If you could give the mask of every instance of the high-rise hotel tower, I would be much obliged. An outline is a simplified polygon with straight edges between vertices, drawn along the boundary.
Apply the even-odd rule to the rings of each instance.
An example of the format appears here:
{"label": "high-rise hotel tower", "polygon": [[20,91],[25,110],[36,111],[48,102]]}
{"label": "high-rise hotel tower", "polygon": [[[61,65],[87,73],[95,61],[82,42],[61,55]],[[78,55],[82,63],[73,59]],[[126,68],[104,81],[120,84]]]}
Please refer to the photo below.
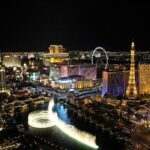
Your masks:
{"label": "high-rise hotel tower", "polygon": [[128,84],[126,92],[126,97],[129,99],[136,99],[138,95],[137,92],[136,84],[135,77],[135,57],[134,59],[135,55],[135,46],[134,42],[132,42],[131,47],[131,56],[130,60],[131,58],[130,63],[130,70],[129,75]]}
{"label": "high-rise hotel tower", "polygon": [[60,66],[64,61],[65,59],[69,58],[69,53],[66,53],[65,50],[62,45],[50,45],[49,50],[50,54],[49,52],[50,62],[50,79],[56,81],[60,78]]}
{"label": "high-rise hotel tower", "polygon": [[139,79],[139,96],[144,96],[146,94],[150,95],[150,64],[149,63],[145,63],[141,64],[141,62],[138,67]]}
{"label": "high-rise hotel tower", "polygon": [[5,82],[5,67],[2,62],[1,51],[0,53],[0,93],[2,93],[6,91]]}

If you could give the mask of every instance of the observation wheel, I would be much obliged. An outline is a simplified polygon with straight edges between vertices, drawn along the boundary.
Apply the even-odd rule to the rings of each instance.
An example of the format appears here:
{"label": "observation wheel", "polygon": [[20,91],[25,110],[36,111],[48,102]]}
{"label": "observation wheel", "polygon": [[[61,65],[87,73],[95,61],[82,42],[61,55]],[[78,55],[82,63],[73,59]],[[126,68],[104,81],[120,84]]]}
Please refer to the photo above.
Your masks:
{"label": "observation wheel", "polygon": [[96,47],[92,53],[92,57],[91,60],[92,64],[94,64],[94,60],[96,60],[98,64],[99,62],[101,66],[102,65],[105,70],[107,69],[108,65],[108,59],[109,59],[105,49],[102,47]]}

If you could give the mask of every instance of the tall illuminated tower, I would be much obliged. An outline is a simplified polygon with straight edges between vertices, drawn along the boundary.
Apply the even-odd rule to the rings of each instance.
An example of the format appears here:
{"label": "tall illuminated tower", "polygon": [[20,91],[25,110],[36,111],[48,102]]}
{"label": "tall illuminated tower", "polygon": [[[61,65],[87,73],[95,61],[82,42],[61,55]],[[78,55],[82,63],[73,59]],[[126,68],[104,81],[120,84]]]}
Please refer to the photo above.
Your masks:
{"label": "tall illuminated tower", "polygon": [[62,45],[50,45],[49,50],[50,54],[49,52],[50,64],[50,79],[53,80],[57,81],[60,77],[60,66],[64,61],[66,59],[69,57],[69,53],[66,53],[65,50]]}
{"label": "tall illuminated tower", "polygon": [[2,93],[6,91],[5,80],[5,67],[2,63],[2,59],[1,52],[0,53],[0,93]]}
{"label": "tall illuminated tower", "polygon": [[130,66],[130,70],[129,75],[128,84],[126,92],[126,97],[130,99],[136,99],[137,97],[137,92],[135,78],[135,63],[134,59],[135,55],[135,46],[134,42],[132,42],[131,47],[131,55]]}

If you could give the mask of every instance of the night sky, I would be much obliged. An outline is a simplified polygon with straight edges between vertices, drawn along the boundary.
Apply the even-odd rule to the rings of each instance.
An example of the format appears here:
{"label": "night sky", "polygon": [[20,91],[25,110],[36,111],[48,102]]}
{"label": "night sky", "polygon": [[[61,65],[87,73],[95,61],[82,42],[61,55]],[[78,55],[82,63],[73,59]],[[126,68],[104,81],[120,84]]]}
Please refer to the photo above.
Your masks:
{"label": "night sky", "polygon": [[29,1],[13,0],[10,2],[6,1],[4,2],[0,2],[0,49],[5,50],[23,51],[32,50],[36,51],[47,50],[50,44],[62,44],[66,48],[70,50],[89,50],[93,49],[98,46],[102,46],[107,50],[121,50],[129,50],[132,39],[134,40],[137,46],[137,50],[150,50],[150,6],[148,3],[140,2],[132,2],[123,0],[119,3],[114,3],[109,1],[105,1],[105,3],[100,3],[97,1],[92,0],[89,2],[83,2],[68,0],[64,0],[60,1],[56,0],[53,3],[52,0],[41,0]]}

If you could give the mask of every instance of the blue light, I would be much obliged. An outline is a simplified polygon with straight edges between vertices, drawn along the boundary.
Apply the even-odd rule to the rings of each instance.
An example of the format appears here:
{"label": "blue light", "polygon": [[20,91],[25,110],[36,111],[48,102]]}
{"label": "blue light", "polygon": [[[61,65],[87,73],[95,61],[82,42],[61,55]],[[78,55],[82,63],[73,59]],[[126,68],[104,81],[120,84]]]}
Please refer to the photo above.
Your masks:
{"label": "blue light", "polygon": [[70,124],[70,120],[68,116],[68,112],[66,108],[63,108],[65,107],[59,104],[55,104],[57,105],[55,107],[59,118],[63,120],[65,123]]}
{"label": "blue light", "polygon": [[59,83],[69,83],[73,81],[71,79],[67,79],[65,80],[58,80]]}

